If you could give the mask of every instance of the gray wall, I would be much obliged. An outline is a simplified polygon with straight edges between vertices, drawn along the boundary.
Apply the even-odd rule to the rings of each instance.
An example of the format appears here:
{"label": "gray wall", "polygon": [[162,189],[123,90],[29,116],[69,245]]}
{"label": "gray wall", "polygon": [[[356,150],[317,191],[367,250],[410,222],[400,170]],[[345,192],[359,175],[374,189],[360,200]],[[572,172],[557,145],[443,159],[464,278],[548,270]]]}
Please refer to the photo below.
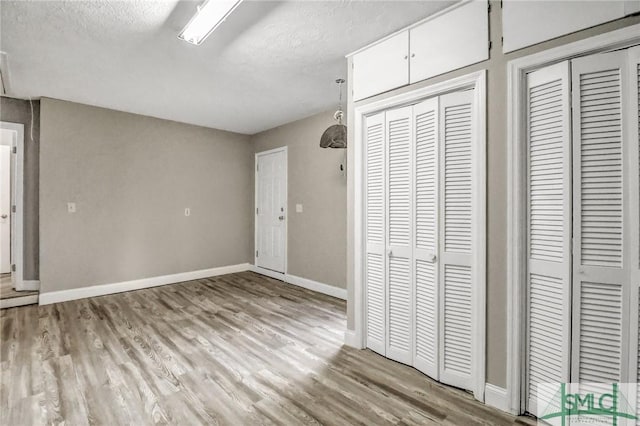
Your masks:
{"label": "gray wall", "polygon": [[23,236],[24,240],[23,253],[24,280],[37,280],[39,276],[39,265],[38,258],[39,244],[38,233],[39,219],[38,215],[39,197],[39,157],[40,123],[40,101],[33,101],[33,135],[31,131],[32,113],[29,101],[4,97],[0,97],[0,121],[24,124],[24,188],[23,192],[24,214]]}
{"label": "gray wall", "polygon": [[[346,288],[346,178],[339,170],[340,163],[344,160],[345,150],[339,149],[323,149],[319,147],[320,136],[329,125],[335,124],[332,110],[253,135],[251,139],[255,153],[283,146],[288,146],[288,273],[294,275],[342,288]],[[303,213],[296,213],[295,208],[296,204],[303,204]]]}
{"label": "gray wall", "polygon": [[[41,103],[40,198],[40,269],[41,291],[48,292],[164,275],[243,263],[252,261],[252,190],[253,166],[252,147],[247,136],[62,101],[42,98]],[[76,202],[76,214],[67,214],[67,202]],[[184,216],[184,207],[191,208],[191,217]]]}
{"label": "gray wall", "polygon": [[[579,32],[504,55],[501,50],[502,23],[500,3],[492,1],[492,10],[490,14],[490,37],[493,44],[490,60],[449,73],[359,102],[355,105],[362,105],[479,70],[484,69],[488,70],[487,149],[487,197],[487,261],[487,377],[488,382],[502,387],[506,386],[506,378],[507,334],[506,330],[507,292],[507,267],[506,263],[507,245],[507,147],[506,132],[507,74],[506,69],[508,61],[517,58],[640,22],[640,16],[630,17]],[[353,186],[350,182],[348,193],[348,295],[348,301],[354,301],[353,272],[354,268],[353,253]],[[353,303],[348,303],[348,328],[353,330],[354,324]],[[350,96],[349,116],[353,116],[353,103]],[[353,140],[353,126],[349,126],[350,140]],[[350,167],[354,164],[350,155]]]}

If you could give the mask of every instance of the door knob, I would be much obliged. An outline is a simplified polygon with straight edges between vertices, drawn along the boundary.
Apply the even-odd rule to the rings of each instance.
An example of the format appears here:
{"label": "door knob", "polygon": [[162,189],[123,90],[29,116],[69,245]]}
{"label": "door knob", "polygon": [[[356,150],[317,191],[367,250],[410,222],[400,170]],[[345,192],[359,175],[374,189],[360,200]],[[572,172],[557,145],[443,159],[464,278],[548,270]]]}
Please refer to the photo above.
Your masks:
{"label": "door knob", "polygon": [[430,261],[431,263],[435,263],[437,259],[437,256],[434,254],[433,253],[430,257]]}
{"label": "door knob", "polygon": [[388,249],[387,255],[389,256],[387,257],[393,257],[393,253],[392,249]]}
{"label": "door knob", "polygon": [[281,221],[283,221],[285,217],[284,216],[280,216],[277,218]]}
{"label": "door knob", "polygon": [[2,214],[0,217],[0,218],[5,219],[9,216],[6,214]]}

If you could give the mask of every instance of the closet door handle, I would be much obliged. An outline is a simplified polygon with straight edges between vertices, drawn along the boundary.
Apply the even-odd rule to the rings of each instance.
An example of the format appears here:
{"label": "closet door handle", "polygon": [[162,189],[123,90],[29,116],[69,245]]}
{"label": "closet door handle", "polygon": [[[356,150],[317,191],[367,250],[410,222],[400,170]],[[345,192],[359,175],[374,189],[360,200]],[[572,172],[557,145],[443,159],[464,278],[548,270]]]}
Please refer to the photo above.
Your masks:
{"label": "closet door handle", "polygon": [[429,259],[431,263],[436,263],[437,259],[437,256],[434,254],[432,254]]}

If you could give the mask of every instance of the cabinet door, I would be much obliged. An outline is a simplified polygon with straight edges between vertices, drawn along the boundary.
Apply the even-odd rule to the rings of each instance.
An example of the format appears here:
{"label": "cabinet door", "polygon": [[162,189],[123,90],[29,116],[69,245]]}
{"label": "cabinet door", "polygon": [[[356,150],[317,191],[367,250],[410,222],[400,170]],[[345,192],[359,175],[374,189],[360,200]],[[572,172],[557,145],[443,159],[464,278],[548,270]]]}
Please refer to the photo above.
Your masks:
{"label": "cabinet door", "polygon": [[413,127],[412,122],[413,108],[410,106],[386,112],[387,152],[387,183],[387,196],[388,226],[387,230],[388,252],[388,339],[386,356],[397,361],[409,364],[412,362],[413,308],[411,301],[414,299],[412,285],[412,237],[413,233],[412,218],[412,199]]}
{"label": "cabinet door", "polygon": [[488,6],[487,1],[478,0],[464,4],[453,10],[426,22],[410,30],[410,84],[414,83],[437,75],[485,60],[489,59]]}
{"label": "cabinet door", "polygon": [[409,44],[409,33],[405,31],[379,43],[353,56],[353,97],[355,101],[360,100],[408,84],[409,80],[408,48]]}
{"label": "cabinet door", "polygon": [[366,312],[366,341],[367,347],[385,356],[386,337],[387,333],[386,328],[386,272],[385,245],[386,229],[385,198],[386,191],[385,166],[385,113],[380,113],[365,120],[365,180],[366,184],[365,197],[365,239],[366,243],[365,264]]}

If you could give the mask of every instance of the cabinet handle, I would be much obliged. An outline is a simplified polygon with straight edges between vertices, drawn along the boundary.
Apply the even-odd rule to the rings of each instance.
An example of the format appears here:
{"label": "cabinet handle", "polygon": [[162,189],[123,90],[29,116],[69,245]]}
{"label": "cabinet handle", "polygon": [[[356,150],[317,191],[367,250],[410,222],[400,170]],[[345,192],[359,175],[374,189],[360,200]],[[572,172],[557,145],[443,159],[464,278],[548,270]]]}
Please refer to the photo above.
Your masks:
{"label": "cabinet handle", "polygon": [[408,58],[407,54],[406,56],[405,54],[404,59],[407,60]]}
{"label": "cabinet handle", "polygon": [[415,53],[412,53],[411,56],[412,58],[415,57]]}

